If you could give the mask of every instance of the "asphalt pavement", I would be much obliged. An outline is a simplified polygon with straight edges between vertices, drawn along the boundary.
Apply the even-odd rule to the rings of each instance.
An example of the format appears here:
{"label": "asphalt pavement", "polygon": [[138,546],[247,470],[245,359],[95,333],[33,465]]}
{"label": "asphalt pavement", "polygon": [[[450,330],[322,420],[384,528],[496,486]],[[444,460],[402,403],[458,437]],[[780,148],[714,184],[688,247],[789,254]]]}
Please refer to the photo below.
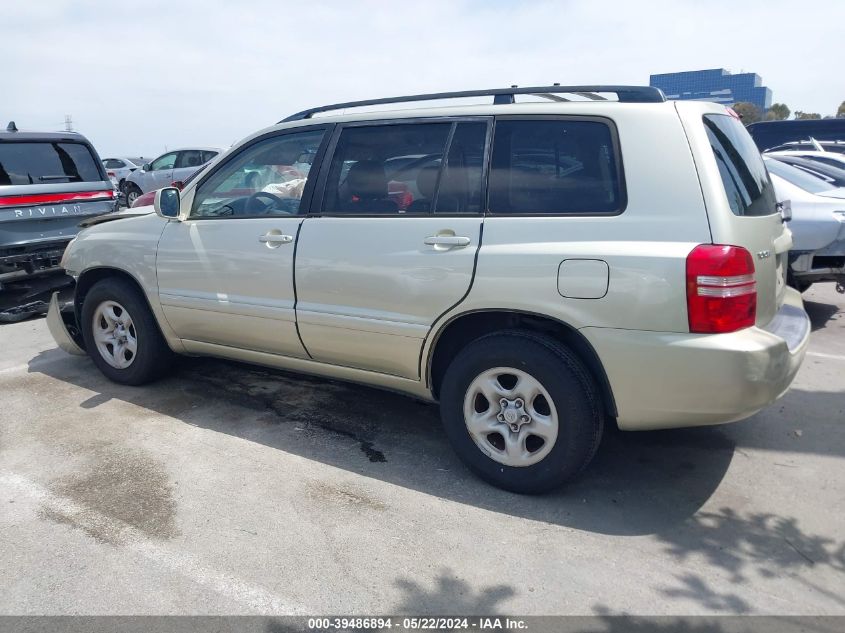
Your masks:
{"label": "asphalt pavement", "polygon": [[499,491],[474,478],[458,461],[444,438],[435,407],[376,390],[209,359],[182,359],[172,377],[142,388],[123,387],[106,381],[88,359],[68,356],[56,348],[41,317],[0,328],[0,614],[424,614],[845,614],[845,299],[828,284],[804,294],[814,325],[809,354],[791,390],[779,402],[745,421],[718,427],[639,433],[608,432],[596,460],[579,480],[552,494],[530,498]]}

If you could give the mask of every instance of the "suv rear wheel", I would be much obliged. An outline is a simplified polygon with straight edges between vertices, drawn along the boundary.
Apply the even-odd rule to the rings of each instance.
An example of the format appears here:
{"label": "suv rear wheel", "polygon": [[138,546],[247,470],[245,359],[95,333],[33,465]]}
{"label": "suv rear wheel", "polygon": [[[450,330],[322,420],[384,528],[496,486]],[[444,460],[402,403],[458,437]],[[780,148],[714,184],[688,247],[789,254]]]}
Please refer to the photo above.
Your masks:
{"label": "suv rear wheel", "polygon": [[134,385],[144,384],[160,377],[167,371],[172,355],[144,298],[138,290],[125,280],[112,278],[100,281],[93,285],[85,297],[81,313],[81,328],[89,356],[107,378],[119,383]]}
{"label": "suv rear wheel", "polygon": [[508,331],[485,336],[471,343],[455,357],[445,374],[441,391],[441,414],[447,435],[459,456],[474,472],[493,485],[519,493],[538,493],[557,487],[583,470],[593,457],[601,439],[604,418],[598,390],[590,374],[575,354],[550,337],[519,331]]}

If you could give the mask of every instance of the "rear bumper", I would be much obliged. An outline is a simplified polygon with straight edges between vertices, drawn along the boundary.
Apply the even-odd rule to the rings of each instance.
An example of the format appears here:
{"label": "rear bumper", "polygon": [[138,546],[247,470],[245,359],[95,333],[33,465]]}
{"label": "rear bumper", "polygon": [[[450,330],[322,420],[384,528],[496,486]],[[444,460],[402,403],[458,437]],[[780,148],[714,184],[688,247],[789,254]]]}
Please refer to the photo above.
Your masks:
{"label": "rear bumper", "polygon": [[59,270],[61,258],[70,240],[63,240],[44,243],[40,242],[12,248],[0,248],[0,282],[9,282],[26,278],[35,275],[42,274]]}
{"label": "rear bumper", "polygon": [[783,306],[765,328],[754,327],[728,334],[704,335],[594,328],[580,330],[593,345],[605,368],[617,407],[619,428],[630,430],[672,428],[725,423],[748,417],[775,401],[789,388],[803,360],[810,335],[810,322],[797,291],[788,288]]}

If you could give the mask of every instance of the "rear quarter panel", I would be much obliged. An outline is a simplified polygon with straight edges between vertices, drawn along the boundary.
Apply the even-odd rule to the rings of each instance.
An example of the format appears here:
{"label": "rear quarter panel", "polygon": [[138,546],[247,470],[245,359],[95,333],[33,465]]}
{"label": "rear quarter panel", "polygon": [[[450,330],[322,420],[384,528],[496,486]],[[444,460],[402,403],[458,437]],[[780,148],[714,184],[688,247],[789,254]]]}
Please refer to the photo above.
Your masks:
{"label": "rear quarter panel", "polygon": [[[576,328],[591,327],[680,332],[689,331],[686,309],[685,258],[694,246],[711,239],[696,168],[681,123],[671,103],[654,104],[584,104],[576,114],[607,117],[617,128],[628,204],[619,215],[569,216],[486,216],[474,283],[468,297],[453,313],[495,307],[546,314]],[[562,260],[570,258],[597,259],[607,262],[609,270],[608,291],[604,297],[593,299],[564,298],[558,291],[558,270]]]}

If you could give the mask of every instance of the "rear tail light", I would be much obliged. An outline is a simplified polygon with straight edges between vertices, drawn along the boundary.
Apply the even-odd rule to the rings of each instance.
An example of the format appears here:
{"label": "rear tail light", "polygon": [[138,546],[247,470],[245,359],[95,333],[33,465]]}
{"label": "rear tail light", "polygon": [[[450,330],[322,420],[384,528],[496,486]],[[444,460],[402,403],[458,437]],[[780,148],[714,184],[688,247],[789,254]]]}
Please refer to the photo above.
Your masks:
{"label": "rear tail light", "polygon": [[687,300],[690,333],[727,333],[755,325],[757,296],[753,259],[747,250],[739,246],[705,244],[695,247],[686,258]]}

